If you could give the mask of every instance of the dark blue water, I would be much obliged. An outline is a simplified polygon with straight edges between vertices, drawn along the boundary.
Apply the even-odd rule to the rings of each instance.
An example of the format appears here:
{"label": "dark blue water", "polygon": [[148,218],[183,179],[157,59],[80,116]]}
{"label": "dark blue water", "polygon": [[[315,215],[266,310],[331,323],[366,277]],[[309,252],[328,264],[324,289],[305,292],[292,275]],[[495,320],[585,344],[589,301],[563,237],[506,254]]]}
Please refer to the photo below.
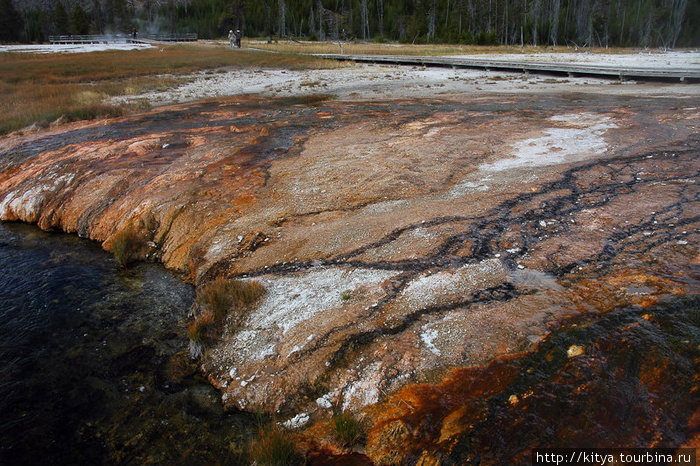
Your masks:
{"label": "dark blue water", "polygon": [[193,288],[155,264],[141,264],[126,272],[119,272],[110,256],[93,243],[68,235],[44,233],[32,226],[0,222],[0,426],[0,464],[234,464],[240,461],[250,421],[243,415],[223,413],[217,392],[197,375],[196,367],[188,358],[186,332],[182,324],[194,297]]}

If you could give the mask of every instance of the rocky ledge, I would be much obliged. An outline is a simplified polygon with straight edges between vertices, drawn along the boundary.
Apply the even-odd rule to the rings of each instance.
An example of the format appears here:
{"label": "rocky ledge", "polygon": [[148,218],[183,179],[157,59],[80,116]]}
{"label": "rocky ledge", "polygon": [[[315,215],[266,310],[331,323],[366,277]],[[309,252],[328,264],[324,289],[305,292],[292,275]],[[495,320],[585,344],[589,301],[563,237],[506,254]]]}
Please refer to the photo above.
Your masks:
{"label": "rocky ledge", "polygon": [[698,292],[698,178],[700,147],[700,110],[680,98],[535,96],[341,103],[320,98],[284,99],[241,97],[176,105],[120,119],[61,127],[29,135],[13,135],[0,141],[0,217],[79,234],[111,250],[118,232],[131,228],[145,239],[144,257],[160,261],[198,285],[220,276],[257,279],[268,292],[240,325],[207,350],[202,365],[229,408],[264,408],[298,426],[340,408],[358,411],[385,400],[404,385],[440,381],[450,367],[482,365],[497,357],[532,349],[563,317],[604,312],[625,305],[650,305],[670,296]]}

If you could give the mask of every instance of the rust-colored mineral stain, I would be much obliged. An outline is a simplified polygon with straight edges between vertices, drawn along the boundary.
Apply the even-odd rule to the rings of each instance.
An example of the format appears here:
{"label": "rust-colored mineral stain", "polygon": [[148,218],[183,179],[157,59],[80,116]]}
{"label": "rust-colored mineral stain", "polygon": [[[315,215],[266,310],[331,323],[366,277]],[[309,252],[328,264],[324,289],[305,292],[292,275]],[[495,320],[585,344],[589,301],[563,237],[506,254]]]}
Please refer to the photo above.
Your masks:
{"label": "rust-colored mineral stain", "polygon": [[[684,427],[692,410],[676,390],[698,394],[689,371],[700,341],[672,326],[665,303],[698,293],[698,148],[697,109],[677,117],[677,99],[608,97],[590,100],[550,95],[545,99],[529,96],[364,102],[244,97],[179,104],[101,123],[76,124],[35,134],[10,136],[0,157],[0,212],[2,219],[35,222],[44,229],[60,228],[101,242],[109,250],[118,232],[135,227],[149,246],[149,259],[159,260],[197,284],[221,274],[255,276],[269,284],[271,305],[253,311],[238,333],[227,333],[202,361],[208,377],[225,392],[227,408],[261,407],[323,415],[315,399],[323,395],[356,412],[378,401],[366,414],[376,422],[368,440],[368,455],[381,462],[435,462],[439,458],[495,464],[506,458],[521,462],[538,442],[569,446],[590,436],[591,442],[649,445],[662,440],[681,445]],[[674,317],[692,329],[691,302],[679,306]],[[562,324],[563,318],[596,314],[598,320]],[[685,376],[675,387],[663,382],[666,371]],[[399,387],[449,373],[440,383]],[[539,348],[532,356],[511,356],[535,346]],[[575,407],[594,406],[592,415]]]}
{"label": "rust-colored mineral stain", "polygon": [[310,466],[371,466],[374,464],[368,456],[356,452],[346,453],[334,453],[327,450],[312,450],[306,457],[306,464]]}
{"label": "rust-colored mineral stain", "polygon": [[[611,311],[602,318],[578,318],[568,327],[555,333],[552,340],[544,342],[534,354],[500,358],[484,367],[453,370],[440,384],[408,386],[371,411],[379,418],[369,436],[368,449],[371,457],[381,463],[393,457],[411,464],[427,452],[443,459],[463,461],[479,458],[481,464],[528,464],[530,449],[543,446],[554,447],[578,446],[603,447],[680,446],[686,437],[691,446],[697,437],[698,366],[698,349],[691,347],[698,341],[697,298],[651,306],[655,322],[648,321],[649,313],[624,308]],[[575,358],[567,358],[564,342],[578,340],[592,350]],[[677,423],[688,425],[686,433],[679,435],[676,430]],[[695,354],[694,359],[686,359],[687,351]],[[677,384],[668,384],[668,377],[673,377]],[[689,340],[679,340],[684,333]]]}
{"label": "rust-colored mineral stain", "polygon": [[[430,447],[439,440],[446,429],[450,429],[453,435],[460,434],[482,420],[486,404],[482,402],[503,391],[514,381],[518,369],[510,363],[517,356],[510,356],[496,361],[483,367],[474,367],[453,369],[440,384],[430,384],[410,385],[389,398],[389,400],[371,411],[378,419],[368,436],[368,450],[371,456],[376,459],[386,455],[386,451],[401,450],[403,458],[409,458]],[[406,435],[391,435],[397,430],[397,420],[405,431]]]}
{"label": "rust-colored mineral stain", "polygon": [[[186,106],[177,106],[162,112],[164,118],[170,113],[179,113],[185,117],[178,122],[162,119],[158,113],[112,121],[108,139],[102,138],[103,132],[86,130],[85,141],[69,144],[59,150],[46,151],[24,163],[4,171],[0,176],[0,188],[7,192],[12,189],[34,189],[30,185],[43,185],[39,190],[54,193],[52,197],[44,196],[39,209],[8,209],[4,214],[4,219],[37,222],[42,228],[49,229],[65,225],[70,232],[82,228],[81,234],[102,242],[134,221],[130,217],[154,215],[160,224],[169,223],[160,213],[166,205],[179,205],[186,210],[193,208],[206,215],[206,221],[196,223],[186,230],[170,229],[161,244],[178,244],[177,249],[162,252],[167,265],[180,270],[185,262],[192,264],[200,261],[185,259],[191,254],[199,237],[232,217],[223,210],[235,206],[237,217],[253,204],[257,190],[264,184],[271,158],[265,154],[277,151],[258,137],[275,138],[284,121],[275,121],[272,126],[259,123],[260,103],[257,99],[243,98],[223,104],[212,102],[197,103],[198,113],[190,112]],[[76,201],[70,197],[71,193],[81,192],[81,208],[69,211],[77,217],[69,217],[63,207],[66,203],[77,206]],[[73,186],[50,186],[51,181],[61,174],[58,163]],[[233,133],[229,130],[232,125],[210,125],[211,120],[237,122]],[[226,105],[240,106],[253,105],[249,111],[239,108],[229,111]],[[289,147],[304,141],[300,134],[290,134],[295,137]],[[143,204],[155,207],[154,214],[138,206]],[[106,191],[100,178],[114,186]],[[87,218],[101,220],[85,222]],[[153,203],[149,198],[159,199]]]}

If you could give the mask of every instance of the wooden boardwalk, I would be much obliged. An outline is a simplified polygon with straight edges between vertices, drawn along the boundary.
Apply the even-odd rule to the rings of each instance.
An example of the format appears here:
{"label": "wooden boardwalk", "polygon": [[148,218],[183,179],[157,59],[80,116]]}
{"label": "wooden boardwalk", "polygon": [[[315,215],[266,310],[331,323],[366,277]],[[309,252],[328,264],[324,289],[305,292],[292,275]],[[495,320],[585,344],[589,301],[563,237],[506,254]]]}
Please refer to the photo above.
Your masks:
{"label": "wooden boardwalk", "polygon": [[198,38],[196,33],[179,33],[177,34],[147,34],[139,35],[135,38],[131,35],[120,34],[108,36],[104,35],[53,35],[49,36],[49,44],[97,44],[120,43],[137,43],[160,42],[188,42],[197,41]]}
{"label": "wooden boardwalk", "polygon": [[700,68],[677,68],[673,67],[663,68],[631,67],[611,65],[572,63],[552,63],[505,60],[500,60],[493,58],[478,59],[443,56],[433,57],[425,56],[361,55],[329,54],[322,54],[318,56],[328,59],[366,63],[437,67],[474,69],[541,74],[575,77],[591,77],[620,80],[681,82],[696,83],[700,82]]}

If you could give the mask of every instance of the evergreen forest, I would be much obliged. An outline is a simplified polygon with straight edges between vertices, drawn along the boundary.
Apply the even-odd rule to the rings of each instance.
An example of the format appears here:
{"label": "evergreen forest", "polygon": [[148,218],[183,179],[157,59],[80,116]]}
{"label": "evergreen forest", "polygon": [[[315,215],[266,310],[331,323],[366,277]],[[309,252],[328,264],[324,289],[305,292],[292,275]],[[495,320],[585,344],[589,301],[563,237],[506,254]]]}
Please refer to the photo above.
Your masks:
{"label": "evergreen forest", "polygon": [[700,46],[700,0],[687,0],[0,0],[0,42],[44,42],[53,34],[105,34],[126,33],[135,28],[144,33],[169,33],[196,32],[201,39],[224,38],[229,29],[241,29],[245,36],[265,39],[393,41],[421,44],[432,43],[453,43],[487,45],[527,45],[544,46],[671,48]]}

